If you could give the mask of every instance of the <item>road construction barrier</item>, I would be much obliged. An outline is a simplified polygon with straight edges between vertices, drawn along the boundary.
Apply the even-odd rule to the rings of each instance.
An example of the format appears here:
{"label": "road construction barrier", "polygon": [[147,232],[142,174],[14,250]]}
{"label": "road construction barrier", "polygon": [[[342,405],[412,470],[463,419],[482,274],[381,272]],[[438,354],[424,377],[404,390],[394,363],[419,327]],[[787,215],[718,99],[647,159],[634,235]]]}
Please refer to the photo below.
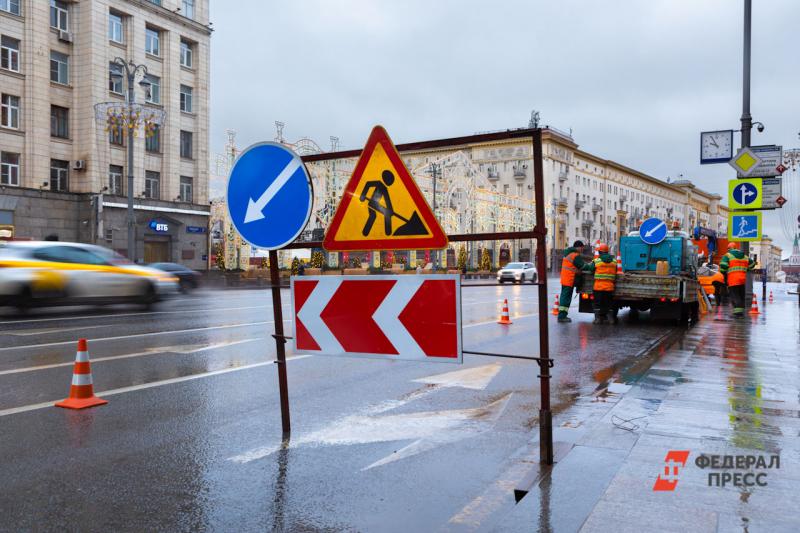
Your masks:
{"label": "road construction barrier", "polygon": [[552,309],[551,314],[557,316],[559,313],[559,295],[557,294],[554,301],[554,305]]}
{"label": "road construction barrier", "polygon": [[774,303],[773,293],[771,289],[770,291],[769,298],[769,303]]}
{"label": "road construction barrier", "polygon": [[504,299],[503,305],[502,312],[498,321],[498,325],[499,324],[509,325],[513,323],[510,319],[508,303],[507,299]]}
{"label": "road construction barrier", "polygon": [[86,339],[79,339],[70,390],[68,398],[55,404],[55,406],[72,409],[81,409],[99,405],[108,404],[107,400],[102,399],[95,396],[93,390],[93,382]]}
{"label": "road construction barrier", "polygon": [[755,293],[753,293],[751,308],[749,312],[749,314],[753,315],[757,315],[760,314],[758,307],[757,300]]}

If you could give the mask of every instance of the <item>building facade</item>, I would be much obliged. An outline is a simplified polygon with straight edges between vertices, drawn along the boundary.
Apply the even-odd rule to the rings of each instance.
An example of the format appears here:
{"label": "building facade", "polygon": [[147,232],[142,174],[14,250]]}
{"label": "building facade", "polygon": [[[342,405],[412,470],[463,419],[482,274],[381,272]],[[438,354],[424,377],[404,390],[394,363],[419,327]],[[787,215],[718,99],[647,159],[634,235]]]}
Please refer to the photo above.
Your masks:
{"label": "building facade", "polygon": [[[136,256],[139,261],[176,261],[194,268],[205,268],[208,251],[208,201],[209,55],[210,49],[209,0],[0,0],[0,92],[3,106],[0,127],[0,225],[12,226],[15,237],[39,239],[50,236],[65,240],[93,242],[127,254],[127,143],[134,141],[133,167],[136,227]],[[148,135],[142,127],[135,128],[132,136],[110,127],[106,116],[96,114],[95,104],[110,102],[117,109],[126,109],[126,80],[120,66],[113,64],[117,58],[147,67],[147,74],[136,78],[135,98],[145,112],[163,112],[167,119]]]}
{"label": "building facade", "polygon": [[767,235],[763,235],[761,241],[750,242],[750,255],[757,260],[757,268],[762,269],[766,269],[768,281],[778,281],[777,274],[781,269],[782,249],[773,242],[772,238]]}

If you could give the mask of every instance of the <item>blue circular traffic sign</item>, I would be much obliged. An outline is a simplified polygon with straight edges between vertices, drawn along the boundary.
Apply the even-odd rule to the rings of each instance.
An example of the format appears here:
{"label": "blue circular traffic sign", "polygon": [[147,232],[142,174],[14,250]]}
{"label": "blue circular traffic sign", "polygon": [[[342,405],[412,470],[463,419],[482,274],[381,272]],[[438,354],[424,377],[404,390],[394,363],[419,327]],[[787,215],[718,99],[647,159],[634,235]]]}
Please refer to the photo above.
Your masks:
{"label": "blue circular traffic sign", "polygon": [[650,218],[643,221],[639,229],[640,238],[647,244],[651,244],[652,245],[660,243],[666,237],[668,228],[665,222],[658,218]]}
{"label": "blue circular traffic sign", "polygon": [[748,205],[754,203],[758,198],[758,190],[756,186],[751,183],[745,182],[735,184],[732,194],[734,200],[741,205]]}
{"label": "blue circular traffic sign", "polygon": [[252,245],[262,249],[273,250],[279,249],[294,241],[305,227],[310,217],[313,201],[313,191],[310,178],[300,157],[283,145],[271,142],[262,142],[250,146],[238,156],[230,173],[227,188],[227,206],[232,222],[241,236]]}

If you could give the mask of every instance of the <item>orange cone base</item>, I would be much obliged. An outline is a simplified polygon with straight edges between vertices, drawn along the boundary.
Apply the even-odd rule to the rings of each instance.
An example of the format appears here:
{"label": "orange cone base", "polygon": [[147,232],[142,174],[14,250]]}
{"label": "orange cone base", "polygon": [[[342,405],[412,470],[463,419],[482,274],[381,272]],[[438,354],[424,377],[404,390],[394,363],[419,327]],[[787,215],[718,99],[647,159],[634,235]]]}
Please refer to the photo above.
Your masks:
{"label": "orange cone base", "polygon": [[501,317],[499,321],[498,319],[498,324],[508,325],[512,324],[512,321],[509,319],[505,317]]}
{"label": "orange cone base", "polygon": [[80,399],[76,398],[68,398],[55,404],[54,406],[71,409],[80,409],[107,404],[108,401],[95,396],[91,396],[93,397]]}

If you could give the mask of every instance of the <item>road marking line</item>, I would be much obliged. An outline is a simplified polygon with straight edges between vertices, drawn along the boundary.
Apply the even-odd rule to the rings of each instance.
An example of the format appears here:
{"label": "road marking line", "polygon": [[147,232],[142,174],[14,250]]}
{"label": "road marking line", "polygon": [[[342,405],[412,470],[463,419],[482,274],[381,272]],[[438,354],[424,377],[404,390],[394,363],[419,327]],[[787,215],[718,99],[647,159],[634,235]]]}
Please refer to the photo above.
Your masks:
{"label": "road marking line", "polygon": [[[47,318],[19,320],[1,321],[0,325],[11,324],[33,323],[51,321],[57,321],[104,318],[128,317],[133,316],[146,316],[164,314],[197,313],[209,313],[206,307],[201,309],[178,310],[112,314],[103,314],[76,316],[72,317],[66,316]],[[214,309],[214,311],[227,311],[245,309],[271,308],[271,305],[260,305],[258,306],[252,306],[234,307]],[[290,307],[290,303],[284,303],[282,307]]]}
{"label": "road marking line", "polygon": [[[257,325],[262,325],[274,323],[274,320],[248,323],[234,324],[177,330],[135,334],[119,336],[96,338],[88,338],[88,342],[98,342],[103,341],[155,336],[176,334],[202,331],[206,331],[244,327],[249,327]],[[75,344],[74,340],[69,341],[56,342],[33,345],[24,345],[0,348],[0,351],[18,350]],[[284,322],[290,322],[290,319],[284,319]]]}
{"label": "road marking line", "polygon": [[[462,329],[481,326],[497,323],[497,319],[487,321],[467,324],[462,326]],[[523,314],[510,317],[512,318],[519,319],[535,316],[539,313],[531,313],[529,314]]]}
{"label": "road marking line", "polygon": [[[212,371],[200,374],[196,374],[136,385],[114,389],[96,393],[96,396],[105,397],[151,388],[209,377],[229,373],[256,368],[269,365],[273,365],[277,361],[267,361],[263,362]],[[51,407],[59,400],[52,400],[52,401],[0,410],[0,417]],[[313,354],[301,355],[286,358],[290,361],[313,357]]]}
{"label": "road marking line", "polygon": [[[107,361],[119,360],[150,355],[161,355],[171,353],[182,355],[198,353],[204,351],[232,346],[240,344],[258,341],[265,339],[262,337],[252,339],[247,339],[223,343],[219,343],[190,350],[182,349],[178,346],[155,347],[146,351],[120,355],[96,358],[91,359],[92,364]],[[67,362],[19,368],[0,371],[0,376],[4,375],[29,372],[69,366],[73,365],[74,361]]]}
{"label": "road marking line", "polygon": [[52,328],[28,330],[20,330],[0,331],[0,334],[14,336],[25,336],[44,335],[52,333],[75,331],[75,330],[96,329],[108,326],[104,325],[95,325],[93,326],[85,326],[69,328]]}

